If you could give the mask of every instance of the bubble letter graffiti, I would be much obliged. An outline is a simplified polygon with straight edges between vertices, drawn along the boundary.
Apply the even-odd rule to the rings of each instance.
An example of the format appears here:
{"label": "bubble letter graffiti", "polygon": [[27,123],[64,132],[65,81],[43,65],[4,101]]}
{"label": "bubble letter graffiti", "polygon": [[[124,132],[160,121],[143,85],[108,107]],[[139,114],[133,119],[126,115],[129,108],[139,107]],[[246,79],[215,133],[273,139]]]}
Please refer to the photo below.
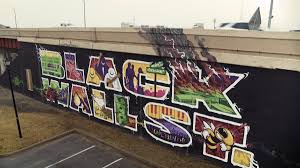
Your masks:
{"label": "bubble letter graffiti", "polygon": [[111,90],[122,91],[122,89],[119,78],[120,75],[118,74],[116,69],[112,58],[107,58],[103,56],[101,53],[99,57],[93,56],[90,57],[90,60],[88,72],[86,83],[89,85],[98,86],[100,86],[101,83],[105,83],[105,88]]}
{"label": "bubble letter graffiti", "polygon": [[238,166],[244,168],[259,168],[258,162],[254,160],[254,154],[251,152],[238,148],[234,147],[232,151],[231,162],[234,166]]}
{"label": "bubble letter graffiti", "polygon": [[65,77],[65,73],[64,69],[62,65],[62,57],[60,53],[59,52],[51,51],[40,49],[38,49],[38,53],[40,58],[41,65],[42,75],[47,76],[53,77],[58,79],[62,79]]}
{"label": "bubble letter graffiti", "polygon": [[51,80],[49,85],[49,79],[45,78],[42,78],[42,86],[43,84],[42,94],[46,99],[48,101],[52,102],[57,103],[65,107],[68,107],[69,97],[69,84],[67,83],[61,82],[61,86],[60,86],[58,81],[54,80]]}
{"label": "bubble letter graffiti", "polygon": [[127,60],[123,65],[123,84],[126,90],[133,95],[148,98],[160,100],[164,100],[169,91],[169,88],[162,85],[169,85],[170,83],[169,75],[165,70],[162,62],[153,63],[149,62],[140,61],[132,60]]}
{"label": "bubble letter graffiti", "polygon": [[195,112],[194,115],[193,133],[200,135],[204,138],[203,149],[203,154],[210,157],[226,162],[228,161],[228,154],[234,144],[236,146],[246,147],[247,134],[250,128],[244,124],[241,124],[212,117],[200,114]]}
{"label": "bubble letter graffiti", "polygon": [[133,131],[137,131],[137,116],[129,114],[129,97],[118,95],[115,94],[114,97],[114,102],[115,120],[115,124],[125,128],[129,129]]}
{"label": "bubble letter graffiti", "polygon": [[67,71],[66,75],[67,79],[73,81],[77,82],[84,83],[84,78],[85,80],[84,74],[84,70],[80,69],[77,69],[76,54],[74,53],[70,53],[66,52],[64,53],[65,63],[66,71]]}
{"label": "bubble letter graffiti", "polygon": [[102,120],[112,123],[114,123],[113,116],[113,109],[111,108],[106,107],[106,103],[105,92],[103,91],[101,91],[93,89],[92,90],[93,105],[94,117],[95,117]]}
{"label": "bubble letter graffiti", "polygon": [[89,100],[86,89],[85,87],[73,84],[72,83],[71,95],[70,104],[70,108],[74,110],[79,112],[79,109],[82,109],[82,112],[90,116],[92,115],[90,105]]}
{"label": "bubble letter graffiti", "polygon": [[191,121],[188,113],[182,110],[172,107],[161,104],[155,103],[147,103],[144,108],[144,112],[147,118],[151,120],[151,122],[145,120],[144,122],[147,133],[157,140],[170,145],[174,146],[183,147],[187,147],[191,145],[192,139],[190,133],[186,129],[178,124],[190,125]]}
{"label": "bubble letter graffiti", "polygon": [[194,63],[188,62],[186,63],[180,60],[174,60],[170,62],[170,66],[173,70],[173,85],[172,102],[178,104],[194,108],[198,108],[198,101],[203,102],[208,111],[232,117],[237,118],[241,118],[241,115],[239,114],[239,110],[235,104],[231,102],[226,93],[234,87],[238,82],[244,78],[245,74],[239,74],[228,72],[221,73],[216,71],[215,69],[211,69],[211,73],[206,75],[206,78],[202,73],[203,71]]}

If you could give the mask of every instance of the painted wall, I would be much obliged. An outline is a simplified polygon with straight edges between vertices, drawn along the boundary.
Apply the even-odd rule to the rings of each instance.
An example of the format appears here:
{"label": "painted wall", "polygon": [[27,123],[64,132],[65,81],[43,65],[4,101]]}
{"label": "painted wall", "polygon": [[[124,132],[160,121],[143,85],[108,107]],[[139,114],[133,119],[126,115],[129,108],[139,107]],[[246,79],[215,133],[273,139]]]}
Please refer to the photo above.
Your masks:
{"label": "painted wall", "polygon": [[[280,70],[271,70],[230,65],[218,64],[217,59],[205,48],[205,44],[201,40],[197,41],[203,50],[199,53],[195,52],[192,45],[180,29],[165,30],[153,29],[147,29],[148,36],[141,34],[142,37],[156,44],[154,47],[161,57],[121,53],[26,43],[22,43],[19,52],[20,56],[14,61],[15,75],[19,74],[24,84],[20,86],[25,93],[30,93],[31,96],[50,102],[57,106],[79,112],[83,115],[93,117],[99,123],[106,122],[136,133],[142,135],[156,143],[166,144],[172,148],[180,148],[200,157],[206,156],[223,164],[227,167],[237,166],[246,168],[255,167],[294,167],[299,161],[300,148],[298,144],[300,137],[297,132],[300,127],[298,120],[299,116],[300,84],[300,74],[296,72]],[[33,76],[34,92],[26,91],[25,69],[31,69]],[[200,56],[208,58],[209,62],[200,61],[194,61],[195,57],[200,60]],[[186,47],[177,48],[179,44]]]}
{"label": "painted wall", "polygon": [[6,72],[5,58],[4,54],[4,50],[0,49],[0,77],[3,73],[4,75],[5,70]]}

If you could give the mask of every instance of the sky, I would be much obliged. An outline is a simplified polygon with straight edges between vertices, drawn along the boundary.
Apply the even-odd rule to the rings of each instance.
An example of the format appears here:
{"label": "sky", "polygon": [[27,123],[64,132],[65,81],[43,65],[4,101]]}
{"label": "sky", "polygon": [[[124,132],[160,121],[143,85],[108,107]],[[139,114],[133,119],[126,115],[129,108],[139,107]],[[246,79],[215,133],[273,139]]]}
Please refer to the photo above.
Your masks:
{"label": "sky", "polygon": [[[271,0],[86,0],[86,18],[88,27],[120,27],[121,22],[135,22],[136,25],[148,25],[152,26],[161,25],[179,28],[190,28],[196,23],[204,23],[205,28],[213,28],[213,20],[216,19],[216,23],[244,21],[248,22],[258,6],[261,10],[262,20],[261,26],[264,30],[267,26],[270,4]],[[56,27],[63,23],[70,23],[77,27],[81,27],[84,25],[83,16],[83,0],[0,0],[0,24],[7,25],[11,27],[15,27],[14,16],[14,9],[16,10],[17,22],[18,27]],[[272,30],[279,31],[285,31],[295,29],[300,29],[300,0],[274,0],[274,4],[272,24]]]}

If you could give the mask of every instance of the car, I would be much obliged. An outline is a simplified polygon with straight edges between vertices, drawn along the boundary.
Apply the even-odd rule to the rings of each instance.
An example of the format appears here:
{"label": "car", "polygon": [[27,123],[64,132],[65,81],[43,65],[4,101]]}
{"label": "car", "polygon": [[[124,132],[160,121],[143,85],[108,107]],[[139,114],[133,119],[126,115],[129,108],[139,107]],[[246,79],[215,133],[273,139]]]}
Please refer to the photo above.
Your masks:
{"label": "car", "polygon": [[0,24],[0,28],[9,28],[11,27],[7,26]]}
{"label": "car", "polygon": [[238,22],[236,23],[224,23],[220,24],[219,28],[218,29],[233,30],[237,29],[242,30],[249,30],[249,24],[246,22]]}
{"label": "car", "polygon": [[224,23],[220,24],[219,28],[217,29],[234,30],[254,30],[263,31],[260,29],[261,21],[260,8],[258,7],[253,15],[250,19],[249,22],[244,22]]}

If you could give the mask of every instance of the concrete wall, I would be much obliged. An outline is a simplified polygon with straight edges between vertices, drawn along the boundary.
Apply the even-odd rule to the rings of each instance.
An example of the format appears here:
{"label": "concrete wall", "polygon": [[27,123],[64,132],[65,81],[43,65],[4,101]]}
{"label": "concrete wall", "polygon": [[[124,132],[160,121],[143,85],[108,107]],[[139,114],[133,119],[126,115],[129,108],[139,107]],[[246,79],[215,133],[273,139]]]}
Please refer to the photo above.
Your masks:
{"label": "concrete wall", "polygon": [[5,59],[4,54],[4,50],[0,49],[0,77],[6,70]]}
{"label": "concrete wall", "polygon": [[[299,35],[294,33],[246,32],[205,31],[174,29],[146,29],[142,30],[130,29],[44,29],[35,30],[28,29],[17,32],[12,30],[0,31],[8,38],[18,38],[22,43],[18,52],[19,56],[14,60],[11,66],[13,81],[16,89],[39,100],[46,101],[59,108],[64,108],[81,113],[100,123],[110,124],[142,136],[147,140],[164,145],[183,153],[188,152],[199,157],[204,156],[229,168],[238,166],[243,168],[264,167],[296,167],[299,163],[300,148],[298,144],[300,137],[297,133],[300,127],[299,122],[300,79],[299,66]],[[32,71],[32,78],[27,78],[27,71]],[[7,80],[0,80],[0,84],[7,84]],[[27,90],[30,83],[32,90]]]}
{"label": "concrete wall", "polygon": [[[300,71],[300,34],[296,32],[268,32],[246,31],[212,30],[184,29],[183,32],[192,43],[197,52],[201,52],[202,48],[198,44],[199,40],[203,42],[205,48],[209,49],[210,53],[214,55],[219,63],[223,63],[256,67],[261,67],[273,69],[283,69],[296,71]],[[150,34],[140,29],[126,28],[89,28],[85,29],[81,28],[45,28],[43,29],[0,29],[0,37],[17,38],[19,41],[54,45],[69,46],[80,48],[97,49],[102,50],[158,56],[159,55],[153,47],[154,43],[142,37],[141,34]],[[194,59],[208,60],[205,58],[201,57]]]}
{"label": "concrete wall", "polygon": [[[232,168],[236,165],[242,167],[253,168],[257,164],[261,167],[293,167],[300,162],[299,158],[300,150],[298,144],[300,137],[297,133],[299,126],[299,109],[300,89],[300,73],[286,70],[279,70],[206,62],[179,58],[126,53],[33,43],[21,43],[18,56],[11,66],[13,82],[15,89],[42,101],[46,101],[59,108],[63,108],[80,113],[101,124],[106,123],[141,136],[150,141],[167,146],[182,153],[188,152],[197,157],[209,158],[225,167]],[[188,49],[177,48],[173,50],[169,48],[158,48],[160,55],[166,51],[175,56],[177,53],[189,55],[192,51]],[[25,73],[29,69],[32,73],[32,81],[28,81]],[[33,92],[28,90],[28,83],[32,83]],[[0,84],[7,84],[7,80],[0,79]],[[209,55],[208,59],[213,60],[213,56]],[[153,72],[158,72],[156,79]],[[162,126],[169,130],[169,133],[164,130]],[[112,83],[107,81],[114,79]],[[202,54],[207,56],[207,52]],[[156,90],[154,86],[156,82]]]}

